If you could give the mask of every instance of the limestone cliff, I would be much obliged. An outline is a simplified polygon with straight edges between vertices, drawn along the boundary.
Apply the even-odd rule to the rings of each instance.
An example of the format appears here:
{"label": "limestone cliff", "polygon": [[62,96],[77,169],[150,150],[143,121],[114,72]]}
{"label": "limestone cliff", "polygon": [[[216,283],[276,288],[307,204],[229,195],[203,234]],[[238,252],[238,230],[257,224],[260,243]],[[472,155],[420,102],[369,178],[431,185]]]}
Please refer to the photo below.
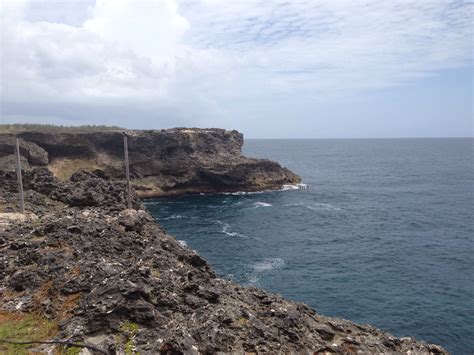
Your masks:
{"label": "limestone cliff", "polygon": [[[239,132],[220,129],[196,129],[177,128],[164,130],[128,130],[130,165],[133,184],[140,197],[151,197],[187,193],[249,191],[280,188],[284,185],[299,183],[301,179],[289,170],[270,160],[249,158],[242,155],[243,135]],[[23,131],[16,134],[20,141],[20,148],[24,167],[47,166],[58,179],[66,180],[78,169],[91,171],[99,169],[112,178],[123,178],[123,136],[121,130],[107,130],[91,132],[66,130],[62,131]],[[0,136],[0,163],[6,171],[13,169],[13,134],[3,132]]]}

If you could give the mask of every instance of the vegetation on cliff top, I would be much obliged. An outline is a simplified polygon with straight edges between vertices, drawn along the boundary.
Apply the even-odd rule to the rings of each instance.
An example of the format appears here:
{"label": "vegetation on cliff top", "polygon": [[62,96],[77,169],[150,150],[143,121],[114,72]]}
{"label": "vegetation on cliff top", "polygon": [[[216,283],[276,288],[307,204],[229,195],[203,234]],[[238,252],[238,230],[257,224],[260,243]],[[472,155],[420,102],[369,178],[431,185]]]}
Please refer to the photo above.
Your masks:
{"label": "vegetation on cliff top", "polygon": [[27,131],[57,132],[83,133],[88,132],[106,131],[123,130],[123,128],[116,126],[93,125],[71,126],[54,125],[46,124],[2,124],[0,127],[0,133],[15,133]]}

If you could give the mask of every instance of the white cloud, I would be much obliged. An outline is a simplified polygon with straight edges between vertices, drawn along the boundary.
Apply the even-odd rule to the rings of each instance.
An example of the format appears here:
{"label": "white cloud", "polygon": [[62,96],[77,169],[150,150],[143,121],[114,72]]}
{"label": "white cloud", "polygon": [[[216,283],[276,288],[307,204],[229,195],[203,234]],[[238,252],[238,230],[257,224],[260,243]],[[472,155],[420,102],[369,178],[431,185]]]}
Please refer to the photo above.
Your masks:
{"label": "white cloud", "polygon": [[[78,103],[89,104],[113,102],[118,100],[136,104],[166,99],[169,78],[173,69],[126,45],[131,38],[112,38],[111,34],[120,22],[119,16],[113,12],[107,20],[105,8],[110,7],[108,3],[102,1],[95,12],[97,16],[90,20],[82,28],[63,24],[44,22],[31,22],[21,16],[18,7],[2,9],[6,20],[3,24],[2,33],[2,101],[5,105],[10,102],[59,103]],[[166,29],[178,31],[173,20],[149,30],[157,36],[157,40],[164,36]],[[162,15],[162,10],[169,12],[171,8],[168,0],[155,5],[148,13]],[[106,23],[102,31],[90,30],[100,22]],[[157,50],[164,50],[166,46],[162,44],[152,47]],[[166,55],[168,60],[173,60],[174,53]],[[139,32],[133,32],[136,37]]]}
{"label": "white cloud", "polygon": [[20,20],[23,18],[27,5],[28,0],[12,0],[8,1],[4,1],[0,2],[0,17],[2,21],[15,20]]}
{"label": "white cloud", "polygon": [[[86,122],[100,121],[107,112],[122,118],[118,124],[147,126],[180,125],[209,125],[235,127],[240,103],[251,101],[291,101],[297,106],[301,100],[328,100],[332,97],[351,95],[357,92],[410,83],[444,69],[469,65],[472,60],[472,4],[446,1],[403,1],[399,2],[363,1],[303,1],[257,0],[235,1],[213,0],[192,1],[158,0],[139,1],[123,0],[98,0],[88,13],[89,17],[79,26],[69,10],[55,16],[48,14],[54,7],[32,14],[32,9],[42,8],[37,1],[34,8],[26,1],[2,2],[1,84],[2,120],[10,120],[30,114],[34,115],[28,105],[40,111],[37,116],[80,120],[81,113]],[[51,22],[51,18],[66,18],[70,23]],[[125,120],[142,114],[141,120]]]}
{"label": "white cloud", "polygon": [[385,2],[375,1],[355,2],[333,1],[301,1],[289,2],[271,1],[216,2],[199,6],[192,2],[188,6],[190,23],[193,28],[188,39],[193,45],[203,48],[218,48],[244,56],[253,68],[285,82],[290,89],[303,87],[307,89],[315,88],[329,93],[341,90],[389,86],[428,74],[440,69],[468,64],[471,59],[472,37],[472,5],[448,2],[429,1],[413,2]]}
{"label": "white cloud", "polygon": [[98,0],[93,11],[93,17],[84,23],[84,28],[100,35],[105,40],[119,45],[125,48],[134,50],[138,54],[150,57],[159,62],[164,61],[175,55],[177,45],[183,35],[189,27],[187,20],[178,13],[177,3],[173,0],[128,1],[122,0]]}

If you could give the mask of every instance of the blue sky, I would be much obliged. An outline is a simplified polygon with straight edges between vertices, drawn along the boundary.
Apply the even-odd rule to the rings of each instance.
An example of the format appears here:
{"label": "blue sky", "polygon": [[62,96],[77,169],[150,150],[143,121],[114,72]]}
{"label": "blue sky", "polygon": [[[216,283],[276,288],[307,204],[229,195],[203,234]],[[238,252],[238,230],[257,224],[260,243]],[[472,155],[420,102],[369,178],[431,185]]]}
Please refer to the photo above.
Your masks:
{"label": "blue sky", "polygon": [[473,135],[473,2],[433,0],[412,1],[248,0],[171,0],[115,1],[111,0],[55,1],[11,0],[2,3],[1,82],[1,123],[23,122],[69,124],[112,124],[132,128],[163,128],[179,126],[218,127],[241,130],[247,138],[447,137]]}

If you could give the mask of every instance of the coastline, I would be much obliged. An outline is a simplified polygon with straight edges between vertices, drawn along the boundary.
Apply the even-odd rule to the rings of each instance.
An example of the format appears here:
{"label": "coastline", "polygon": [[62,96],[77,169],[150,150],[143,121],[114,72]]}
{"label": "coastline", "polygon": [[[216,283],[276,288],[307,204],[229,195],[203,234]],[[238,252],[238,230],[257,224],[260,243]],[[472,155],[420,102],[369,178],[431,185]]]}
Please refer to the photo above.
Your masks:
{"label": "coastline", "polygon": [[290,185],[286,184],[282,185],[268,186],[264,189],[249,188],[247,190],[239,188],[213,189],[183,189],[167,191],[142,191],[136,190],[137,196],[142,199],[149,199],[165,197],[177,197],[185,195],[195,195],[212,194],[235,195],[256,194],[260,194],[270,192],[275,192],[291,190],[295,190],[306,189],[308,188],[307,184],[303,183],[296,183],[298,184]]}
{"label": "coastline", "polygon": [[171,196],[190,193],[210,193],[271,190],[282,188],[283,185],[301,183],[301,177],[275,162],[265,159],[256,159],[242,155],[243,136],[240,132],[220,129],[177,128],[164,130],[103,130],[83,132],[79,130],[58,128],[58,131],[20,131],[16,134],[0,132],[0,163],[6,171],[14,171],[15,167],[12,157],[14,137],[19,139],[23,168],[27,170],[36,167],[46,167],[60,180],[67,181],[76,170],[94,171],[99,170],[110,179],[123,179],[124,169],[123,132],[128,136],[128,148],[130,163],[130,174],[133,186],[140,196],[147,197]]}
{"label": "coastline", "polygon": [[[8,267],[2,271],[1,300],[2,312],[24,313],[31,309],[37,309],[58,322],[59,332],[54,337],[92,344],[108,351],[124,349],[130,340],[125,325],[132,324],[134,329],[133,346],[144,353],[183,353],[244,351],[269,352],[313,351],[317,353],[362,351],[367,352],[390,352],[447,353],[443,348],[408,338],[398,338],[367,325],[358,325],[349,321],[321,316],[305,305],[289,301],[253,287],[245,287],[217,277],[204,259],[166,233],[143,208],[136,195],[133,200],[133,210],[127,210],[123,183],[104,179],[99,175],[88,172],[78,172],[67,182],[58,181],[46,169],[37,169],[25,175],[25,188],[28,195],[27,210],[34,212],[37,218],[2,225],[2,259]],[[13,174],[3,173],[2,178],[2,200],[9,205],[15,205],[15,182]],[[36,295],[47,287],[46,299],[39,300]],[[18,259],[18,245],[27,259]],[[76,298],[69,306],[71,294]]]}

